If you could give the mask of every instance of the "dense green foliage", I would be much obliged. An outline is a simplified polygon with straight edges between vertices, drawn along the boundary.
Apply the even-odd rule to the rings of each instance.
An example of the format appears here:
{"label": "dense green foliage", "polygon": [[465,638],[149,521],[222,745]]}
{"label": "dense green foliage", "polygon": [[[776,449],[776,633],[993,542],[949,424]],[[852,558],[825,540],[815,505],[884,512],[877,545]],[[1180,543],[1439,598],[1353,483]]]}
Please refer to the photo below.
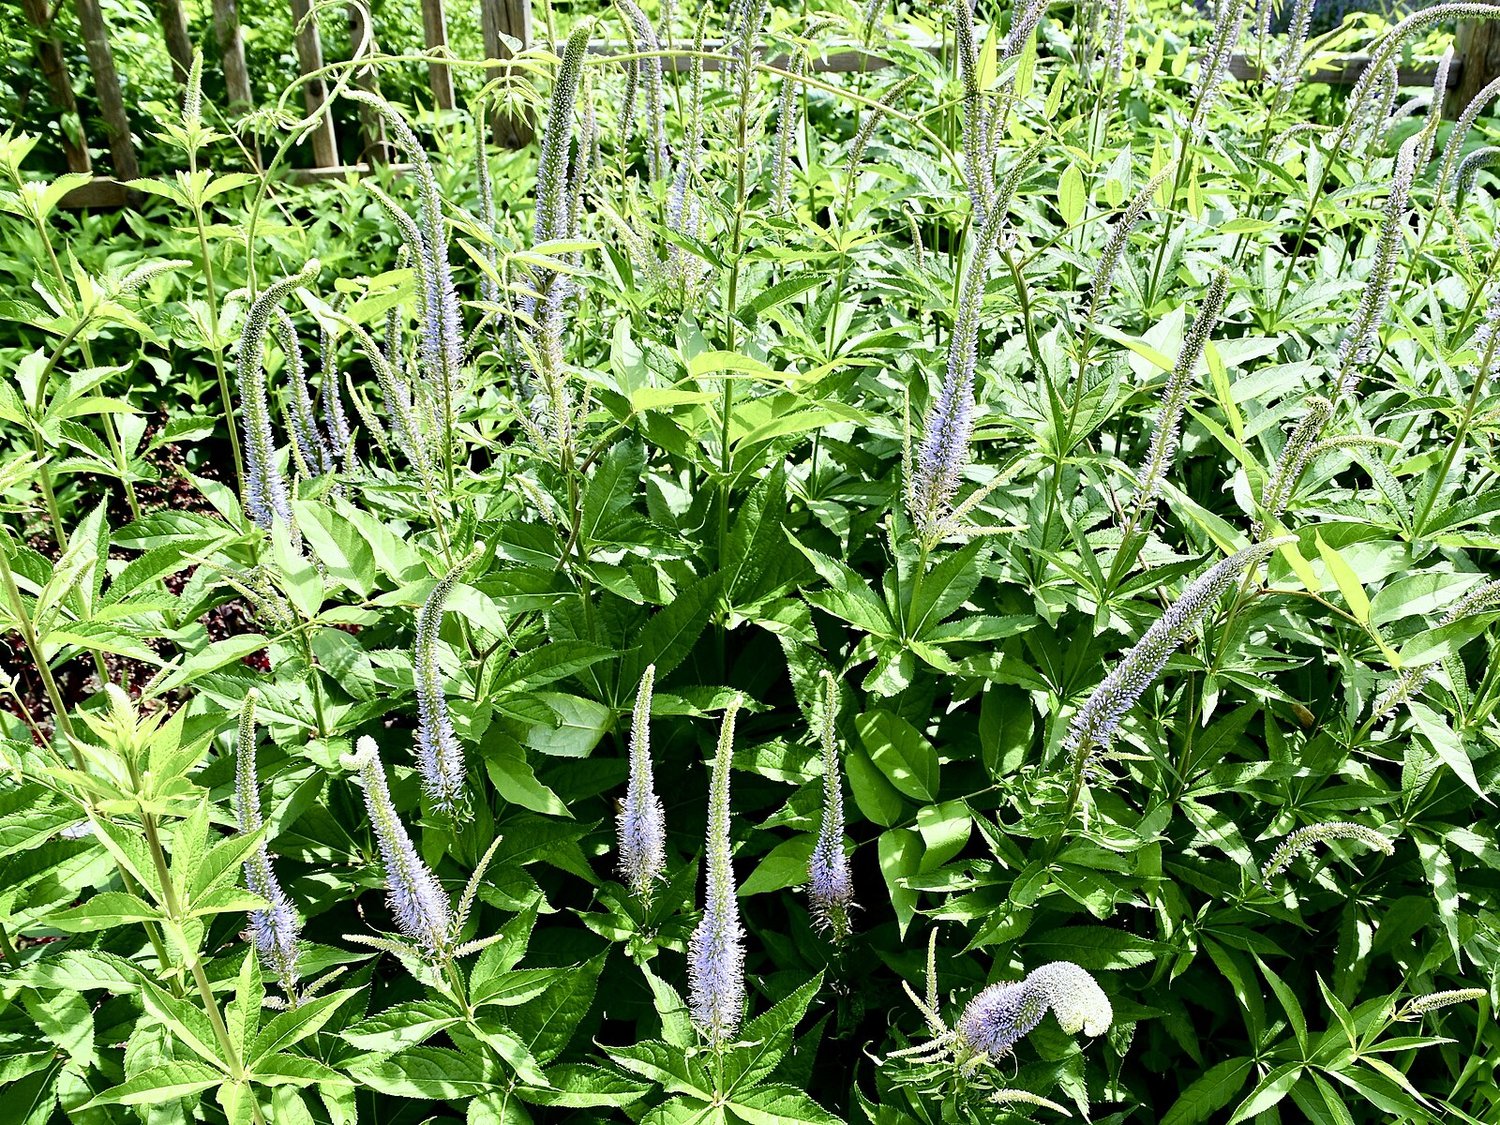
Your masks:
{"label": "dense green foliage", "polygon": [[[1442,52],[1459,5],[1388,28],[1355,23],[1301,48],[1230,0],[1210,20],[1147,20],[1124,4],[969,13],[799,12],[755,3],[660,28],[629,2],[520,58],[503,89],[464,69],[467,107],[412,133],[406,116],[329,68],[340,115],[381,115],[406,171],[301,188],[281,176],[306,126],[296,92],[254,118],[266,171],[248,171],[211,94],[158,113],[140,207],[111,215],[65,212],[51,153],[19,134],[0,141],[0,348],[11,376],[0,388],[0,620],[9,648],[0,725],[0,1119],[29,1122],[747,1122],[1090,1120],[1101,1122],[1494,1122],[1500,922],[1495,639],[1500,281],[1483,104],[1444,122],[1445,87],[1400,93],[1386,66]],[[1358,45],[1375,59],[1353,91],[1226,78],[1233,50],[1284,73]],[[487,144],[487,104],[535,110],[539,142],[514,153]],[[810,61],[867,42],[893,65],[819,74]],[[629,26],[636,52],[588,55],[588,36]]]}

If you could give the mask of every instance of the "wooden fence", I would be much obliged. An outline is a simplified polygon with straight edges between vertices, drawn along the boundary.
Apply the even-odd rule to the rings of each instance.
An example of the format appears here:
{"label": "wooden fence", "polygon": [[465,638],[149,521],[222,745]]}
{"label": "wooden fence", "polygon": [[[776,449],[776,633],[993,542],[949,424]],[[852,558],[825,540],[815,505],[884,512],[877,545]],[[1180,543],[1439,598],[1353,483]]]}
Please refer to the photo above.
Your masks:
{"label": "wooden fence", "polygon": [[[106,22],[98,0],[73,0],[107,139],[112,177],[99,176],[68,195],[64,207],[120,206],[128,200],[122,182],[139,176],[134,142]],[[341,161],[338,137],[323,77],[314,75],[302,85],[308,115],[321,115],[308,139],[312,166],[293,173],[302,180],[362,173],[386,159],[388,150],[381,122],[375,113],[360,112],[360,157],[352,164]],[[1460,108],[1500,71],[1500,27],[1488,20],[1463,23],[1448,80]],[[247,65],[236,0],[211,0],[212,28],[220,54],[231,116],[255,105],[255,95]],[[485,56],[497,74],[517,43],[522,51],[533,45],[532,0],[478,0]],[[24,11],[37,30],[38,66],[64,113],[78,112],[64,55],[52,25],[58,9],[45,0],[19,0]],[[444,0],[422,0],[424,49],[434,53],[427,65],[433,104],[438,110],[455,108],[453,73],[441,57],[449,51]],[[185,87],[194,52],[182,0],[153,0],[178,88]],[[324,66],[320,30],[309,0],[289,0],[299,71],[306,77]],[[826,72],[872,71],[892,64],[876,52],[848,48],[814,59],[814,70]],[[1355,82],[1369,58],[1346,55],[1335,64],[1303,75],[1305,80],[1342,86]],[[529,121],[498,115],[492,124],[497,144],[520,148],[533,138]],[[62,146],[70,172],[93,173],[88,141],[81,131],[77,136],[62,135]],[[1430,84],[1435,70],[1430,63],[1400,70],[1402,85]],[[350,3],[347,10],[351,40],[358,43],[366,33],[364,8]],[[1235,77],[1250,82],[1262,75],[1251,58],[1237,54],[1230,67]],[[377,79],[370,67],[354,76],[355,85],[374,90]],[[596,53],[627,50],[626,44],[600,41],[590,45]],[[716,69],[717,59],[705,59],[705,69]],[[938,52],[941,44],[929,43],[923,49]]]}

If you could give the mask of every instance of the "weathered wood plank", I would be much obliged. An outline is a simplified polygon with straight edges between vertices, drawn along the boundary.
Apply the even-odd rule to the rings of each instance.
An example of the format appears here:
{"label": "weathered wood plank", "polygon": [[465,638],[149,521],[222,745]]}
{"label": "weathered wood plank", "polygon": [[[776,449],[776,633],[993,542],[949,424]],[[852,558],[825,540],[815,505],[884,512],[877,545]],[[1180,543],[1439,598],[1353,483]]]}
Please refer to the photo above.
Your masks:
{"label": "weathered wood plank", "polygon": [[[361,103],[359,109],[363,147],[360,158],[380,165],[389,162],[388,141],[384,121],[379,112],[372,107]],[[346,8],[351,43],[355,51],[368,38],[368,50],[372,55],[376,49],[374,30],[370,24],[367,10],[362,3],[349,3]],[[364,66],[354,70],[353,83],[359,89],[378,96],[380,92],[378,77],[374,67]]]}
{"label": "weathered wood plank", "polygon": [[[327,106],[327,87],[322,77],[314,77],[303,84],[304,98],[309,114],[317,114],[321,110],[318,123],[310,138],[316,167],[336,166],[339,162],[335,132],[331,113]],[[301,73],[305,76],[319,71],[323,65],[322,47],[316,18],[312,13],[310,0],[291,0],[292,19],[296,28],[295,43]]]}
{"label": "weathered wood plank", "polygon": [[66,193],[58,203],[61,208],[70,210],[91,209],[119,209],[131,203],[138,194],[132,192],[122,183],[107,177],[97,177],[90,182],[79,186]]}
{"label": "weathered wood plank", "polygon": [[113,170],[118,180],[138,179],[139,171],[128,115],[126,110],[106,24],[98,0],[74,0],[101,112],[108,134]]}
{"label": "weathered wood plank", "polygon": [[[1370,61],[1370,55],[1359,54],[1344,56],[1304,70],[1300,81],[1338,86],[1350,86],[1356,83]],[[1412,66],[1398,68],[1398,79],[1401,86],[1432,86],[1437,68],[1436,61],[1425,61]],[[1263,76],[1250,56],[1237,54],[1231,60],[1229,71],[1235,79],[1248,82],[1260,81]],[[1462,59],[1455,57],[1448,74],[1448,88],[1453,88],[1460,80],[1463,69]]]}
{"label": "weathered wood plank", "polygon": [[289,182],[297,184],[307,184],[367,175],[377,170],[397,176],[402,176],[411,172],[414,166],[408,163],[377,165],[362,162],[356,164],[300,169],[289,169],[284,176]]}
{"label": "weathered wood plank", "polygon": [[181,91],[185,91],[193,60],[194,49],[189,30],[186,12],[181,0],[156,0],[155,6],[166,44],[174,80]]}
{"label": "weathered wood plank", "polygon": [[[425,45],[427,50],[447,51],[448,39],[443,0],[421,0]],[[436,108],[440,110],[452,110],[455,104],[454,85],[451,70],[446,64],[435,61],[429,64],[429,82]]]}
{"label": "weathered wood plank", "polygon": [[1500,75],[1500,30],[1492,20],[1466,20],[1460,24],[1455,52],[1464,62],[1451,104],[1454,117],[1461,112],[1483,88]]}
{"label": "weathered wood plank", "polygon": [[[506,37],[519,43],[522,52],[532,45],[531,10],[529,0],[480,0],[483,42],[486,58],[500,62],[513,58],[516,53],[506,41]],[[495,143],[503,147],[520,148],[531,142],[534,135],[534,124],[522,115],[496,112],[492,124]],[[487,70],[487,79],[504,76],[504,67],[494,66]]]}
{"label": "weathered wood plank", "polygon": [[[812,59],[812,70],[821,73],[850,73],[883,69],[895,64],[877,51],[848,46]],[[1311,68],[1303,75],[1303,81],[1353,86],[1369,61],[1369,55],[1346,55],[1336,62],[1323,63],[1317,69]],[[1398,71],[1402,86],[1431,85],[1436,72],[1436,61],[1424,61]],[[1252,57],[1237,53],[1230,62],[1230,73],[1238,80],[1252,82],[1260,79],[1261,74]],[[628,53],[633,50],[629,42],[598,40],[590,43],[590,53],[602,56]],[[664,69],[686,72],[692,61],[683,55],[663,58]],[[722,40],[705,41],[704,50],[711,55],[724,55],[728,49]],[[1461,59],[1456,59],[1448,74],[1450,87],[1458,84],[1462,72]],[[942,45],[939,41],[912,44],[918,49],[934,55],[941,53]],[[725,61],[719,57],[706,57],[702,61],[704,71],[721,70]],[[770,66],[785,69],[790,61],[785,55],[768,59]],[[1486,21],[1485,27],[1496,26]]]}
{"label": "weathered wood plank", "polygon": [[[75,173],[88,173],[93,170],[82,119],[79,113],[64,55],[60,44],[52,31],[53,16],[44,0],[22,0],[22,7],[28,19],[37,28],[36,54],[41,71],[64,118],[72,118],[67,123],[59,121],[59,138],[68,170]],[[76,125],[76,133],[68,127]]]}
{"label": "weathered wood plank", "polygon": [[212,15],[215,38],[220,50],[229,101],[228,111],[233,116],[250,108],[253,103],[253,94],[247,67],[244,44],[238,12],[237,0],[212,0]]}

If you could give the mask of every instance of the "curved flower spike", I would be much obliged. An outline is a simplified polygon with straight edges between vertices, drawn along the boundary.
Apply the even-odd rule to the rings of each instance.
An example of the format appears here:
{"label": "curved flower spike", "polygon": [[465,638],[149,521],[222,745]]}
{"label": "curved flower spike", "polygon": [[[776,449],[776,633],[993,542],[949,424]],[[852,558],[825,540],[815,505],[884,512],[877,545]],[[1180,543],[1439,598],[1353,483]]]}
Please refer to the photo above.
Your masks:
{"label": "curved flower spike", "polygon": [[418,705],[417,760],[425,793],[435,808],[448,815],[459,816],[463,809],[465,767],[463,750],[458,741],[449,712],[438,662],[438,643],[444,605],[459,579],[482,550],[477,546],[441,579],[432,590],[417,616],[413,668]]}
{"label": "curved flower spike", "polygon": [[1042,965],[1017,982],[1003,982],[988,986],[969,1001],[952,1030],[946,1026],[937,1012],[935,942],[929,947],[927,999],[920,998],[903,982],[906,991],[926,1019],[934,1039],[895,1052],[888,1056],[926,1065],[949,1057],[965,1072],[1009,1053],[1015,1044],[1037,1027],[1050,1009],[1068,1035],[1082,1031],[1091,1037],[1103,1034],[1113,1022],[1113,1008],[1107,996],[1088,972],[1072,962],[1054,962]]}
{"label": "curved flower spike", "polygon": [[[267,845],[262,841],[255,846],[243,865],[247,889],[268,903],[267,907],[249,911],[249,929],[261,961],[271,969],[286,995],[289,1006],[295,1007],[298,1000],[299,923],[295,909],[276,877]],[[241,833],[247,835],[257,833],[263,825],[255,757],[255,712],[258,693],[252,687],[246,695],[240,714],[236,742],[234,803]]]}
{"label": "curved flower spike", "polygon": [[395,809],[374,738],[363,736],[358,741],[355,755],[348,763],[360,772],[367,809],[382,857],[390,903],[397,925],[403,934],[417,944],[428,957],[445,960],[450,952],[454,929],[452,908],[447,894],[417,852]]}
{"label": "curved flower spike", "polygon": [[1008,1053],[1015,1043],[1035,1029],[1050,1009],[1065,1032],[1098,1036],[1108,1029],[1113,1018],[1112,1005],[1091,974],[1071,962],[1053,962],[1034,969],[1023,981],[993,984],[974,997],[963,1011],[955,1028],[959,1049],[994,1057]]}

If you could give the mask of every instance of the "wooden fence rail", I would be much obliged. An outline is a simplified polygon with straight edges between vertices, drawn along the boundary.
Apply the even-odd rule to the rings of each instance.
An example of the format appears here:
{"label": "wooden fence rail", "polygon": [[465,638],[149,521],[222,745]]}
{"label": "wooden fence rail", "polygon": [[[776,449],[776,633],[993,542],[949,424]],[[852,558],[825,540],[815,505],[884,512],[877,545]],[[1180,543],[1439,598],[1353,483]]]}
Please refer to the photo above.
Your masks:
{"label": "wooden fence rail", "polygon": [[[70,194],[62,203],[70,207],[122,205],[127,199],[120,182],[139,176],[136,153],[107,28],[98,0],[74,0],[110,153],[113,178],[101,177]],[[359,113],[361,144],[357,163],[342,163],[325,80],[312,76],[303,85],[307,113],[322,115],[309,138],[312,166],[294,173],[301,180],[363,172],[390,156],[383,126],[377,114]],[[1489,21],[1466,21],[1461,27],[1449,81],[1459,108],[1500,72],[1500,27]],[[478,0],[485,57],[495,63],[485,74],[498,77],[505,61],[533,45],[532,0]],[[213,34],[220,50],[231,116],[254,105],[254,92],[246,63],[236,0],[211,0]],[[37,60],[43,75],[65,114],[78,114],[64,56],[50,23],[57,11],[45,0],[21,0],[22,9],[37,29]],[[177,84],[184,84],[191,63],[192,45],[182,0],[154,0]],[[295,48],[301,75],[312,75],[324,65],[320,31],[309,0],[288,0],[295,30]],[[844,73],[879,70],[893,64],[876,50],[849,48],[813,59],[814,71]],[[1305,74],[1303,80],[1334,85],[1353,85],[1369,58],[1352,54]],[[445,0],[421,0],[425,49],[443,53],[448,47]],[[521,148],[533,138],[533,123],[495,111],[491,122],[496,144]],[[455,89],[451,67],[437,56],[427,66],[434,107],[445,110],[455,107]],[[63,149],[70,172],[94,171],[81,123],[78,136],[63,135]],[[1430,85],[1436,70],[1432,64],[1418,65],[1400,70],[1401,85]],[[1263,76],[1251,57],[1236,54],[1230,72],[1241,81],[1256,81]],[[364,36],[362,8],[349,4],[350,33],[356,43]],[[629,51],[628,44],[601,40],[590,44],[596,54]],[[374,67],[355,74],[355,85],[376,89]],[[684,70],[689,61],[673,55],[664,61],[668,70]],[[705,58],[704,70],[720,69],[720,59]],[[922,48],[936,54],[942,45],[928,42]],[[721,51],[723,43],[706,44],[708,51]]]}

